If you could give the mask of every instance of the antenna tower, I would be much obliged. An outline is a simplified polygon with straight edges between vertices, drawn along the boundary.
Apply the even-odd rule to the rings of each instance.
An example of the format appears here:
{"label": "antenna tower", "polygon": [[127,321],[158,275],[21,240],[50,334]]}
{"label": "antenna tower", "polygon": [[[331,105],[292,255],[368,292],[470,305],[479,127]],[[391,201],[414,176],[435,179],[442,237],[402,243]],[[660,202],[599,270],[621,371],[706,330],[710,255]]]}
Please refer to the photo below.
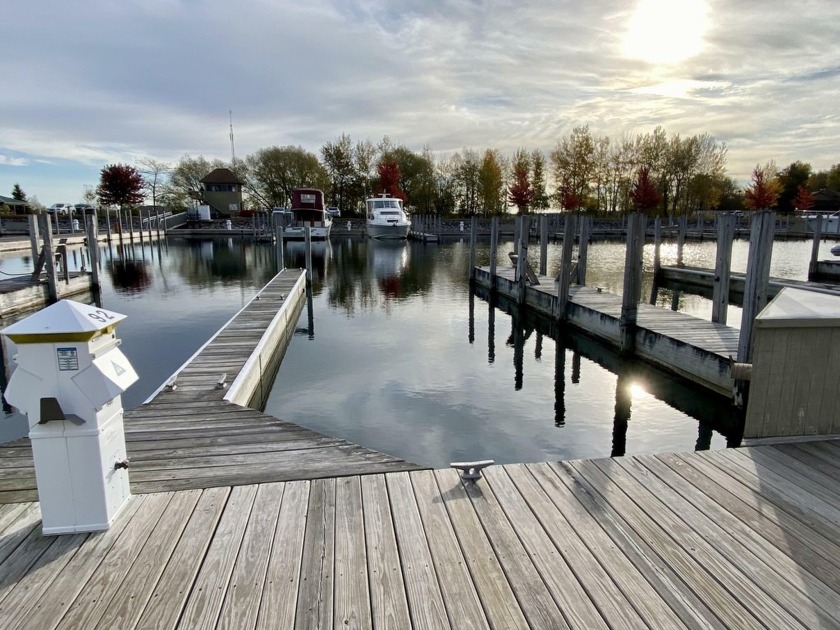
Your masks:
{"label": "antenna tower", "polygon": [[232,110],[229,110],[230,126],[230,133],[231,155],[231,163],[232,167],[235,167],[235,156],[234,141],[234,137],[232,121]]}

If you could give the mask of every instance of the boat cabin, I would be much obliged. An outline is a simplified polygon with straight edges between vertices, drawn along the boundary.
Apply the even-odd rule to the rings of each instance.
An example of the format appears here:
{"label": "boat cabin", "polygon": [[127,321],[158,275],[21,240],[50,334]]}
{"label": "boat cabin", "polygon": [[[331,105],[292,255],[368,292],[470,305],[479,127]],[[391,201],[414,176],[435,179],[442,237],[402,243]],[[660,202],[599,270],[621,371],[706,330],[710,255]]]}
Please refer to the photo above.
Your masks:
{"label": "boat cabin", "polygon": [[297,223],[305,225],[312,225],[316,222],[323,224],[326,214],[324,200],[324,193],[318,189],[313,189],[306,188],[302,189],[293,189],[291,209],[293,220]]}
{"label": "boat cabin", "polygon": [[387,197],[367,199],[367,209],[368,219],[391,216],[402,218],[402,200],[397,198]]}

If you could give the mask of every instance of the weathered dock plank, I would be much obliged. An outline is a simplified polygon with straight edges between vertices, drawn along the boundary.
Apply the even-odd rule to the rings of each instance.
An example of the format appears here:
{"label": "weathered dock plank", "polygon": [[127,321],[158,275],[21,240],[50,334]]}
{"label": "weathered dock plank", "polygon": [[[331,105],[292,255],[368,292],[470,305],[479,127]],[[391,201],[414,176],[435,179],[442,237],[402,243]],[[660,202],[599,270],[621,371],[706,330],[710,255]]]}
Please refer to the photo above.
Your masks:
{"label": "weathered dock plank", "polygon": [[[43,538],[39,532],[36,504],[0,507],[7,553],[0,560],[0,624],[3,628],[110,627],[141,628],[261,627],[578,627],[839,627],[840,595],[836,477],[825,472],[840,467],[840,448],[829,441],[800,446],[762,446],[728,451],[490,467],[478,482],[463,482],[454,470],[418,471],[228,487],[135,497],[109,532]],[[827,469],[789,474],[812,459]]]}

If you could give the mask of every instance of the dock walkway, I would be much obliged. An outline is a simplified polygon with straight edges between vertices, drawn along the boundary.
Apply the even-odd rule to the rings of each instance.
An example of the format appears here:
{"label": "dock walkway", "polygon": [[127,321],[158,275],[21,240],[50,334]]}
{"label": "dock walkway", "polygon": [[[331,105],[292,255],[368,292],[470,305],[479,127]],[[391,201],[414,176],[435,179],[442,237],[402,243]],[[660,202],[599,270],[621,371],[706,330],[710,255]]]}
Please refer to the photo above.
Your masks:
{"label": "dock walkway", "polygon": [[840,445],[832,441],[696,453],[490,467],[479,482],[464,484],[454,470],[419,471],[247,485],[134,496],[114,526],[105,533],[41,537],[37,503],[0,506],[0,628],[327,628],[331,627],[458,628],[840,628],[840,496],[835,479],[840,472]]}
{"label": "dock walkway", "polygon": [[[647,304],[638,304],[636,343],[636,355],[668,371],[690,380],[723,395],[731,395],[733,383],[729,358],[737,356],[739,329]],[[573,285],[570,289],[569,323],[613,346],[618,346],[620,339],[619,321],[621,313],[621,297],[593,287]],[[537,275],[540,284],[527,286],[525,303],[547,317],[553,317],[557,289],[553,278]],[[503,296],[515,296],[514,268],[498,268],[495,286]],[[490,287],[489,267],[478,267],[476,271],[476,282],[483,287]]]}
{"label": "dock walkway", "polygon": [[[305,302],[304,271],[288,270],[278,274],[177,372],[174,389],[162,388],[153,399],[124,415],[127,454],[130,460],[130,481],[132,493],[145,493],[327,477],[417,469],[422,467],[401,459],[312,431],[245,406],[252,402],[261,408]],[[37,493],[31,449],[27,438],[0,446],[0,504],[37,500]],[[225,373],[225,387],[217,386]]]}

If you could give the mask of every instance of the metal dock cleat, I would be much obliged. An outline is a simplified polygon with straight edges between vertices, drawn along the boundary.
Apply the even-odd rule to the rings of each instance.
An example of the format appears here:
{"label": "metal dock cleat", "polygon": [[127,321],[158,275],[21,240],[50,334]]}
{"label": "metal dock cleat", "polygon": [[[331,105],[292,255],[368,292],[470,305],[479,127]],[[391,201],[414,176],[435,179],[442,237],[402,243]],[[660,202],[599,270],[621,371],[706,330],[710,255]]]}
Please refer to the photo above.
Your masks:
{"label": "metal dock cleat", "polygon": [[481,470],[486,467],[495,463],[494,460],[479,460],[481,461],[469,462],[451,462],[449,467],[461,470],[461,479],[466,480],[475,481],[482,478]]}

